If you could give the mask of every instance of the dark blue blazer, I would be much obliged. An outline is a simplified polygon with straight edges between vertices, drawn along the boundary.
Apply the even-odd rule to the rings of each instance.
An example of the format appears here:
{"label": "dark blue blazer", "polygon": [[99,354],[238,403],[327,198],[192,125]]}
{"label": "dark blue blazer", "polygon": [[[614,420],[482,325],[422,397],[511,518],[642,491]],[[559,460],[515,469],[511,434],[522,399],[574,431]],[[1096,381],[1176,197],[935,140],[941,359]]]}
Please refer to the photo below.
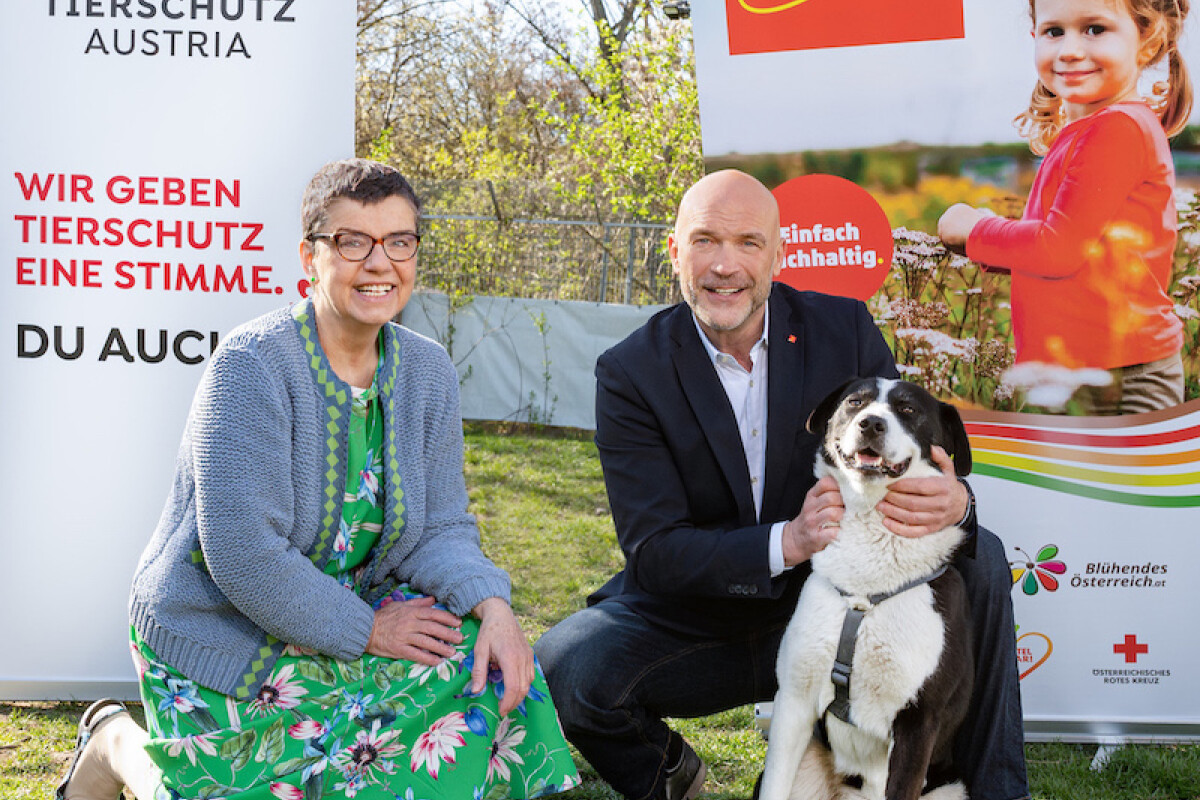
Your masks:
{"label": "dark blue blazer", "polygon": [[589,599],[589,604],[613,599],[672,629],[708,636],[747,633],[787,622],[808,569],[805,564],[772,579],[768,561],[769,527],[798,515],[805,495],[814,482],[813,467],[818,441],[804,429],[808,414],[827,394],[851,378],[863,376],[898,377],[893,357],[865,306],[860,301],[795,290],[776,283],[769,298],[767,450],[761,518],[756,518],[747,467],[733,411],[697,330],[689,307],[682,303],[661,312],[597,360],[596,438],[618,538],[627,566]]}

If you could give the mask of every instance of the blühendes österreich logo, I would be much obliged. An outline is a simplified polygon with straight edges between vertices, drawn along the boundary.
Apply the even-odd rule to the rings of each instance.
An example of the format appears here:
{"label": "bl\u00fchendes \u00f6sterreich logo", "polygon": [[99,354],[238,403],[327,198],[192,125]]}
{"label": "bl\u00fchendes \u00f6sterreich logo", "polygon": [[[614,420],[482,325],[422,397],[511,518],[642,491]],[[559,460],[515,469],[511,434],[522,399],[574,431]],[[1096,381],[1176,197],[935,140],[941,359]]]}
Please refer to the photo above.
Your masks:
{"label": "bl\u00fchendes \u00f6sterreich logo", "polygon": [[1013,586],[1020,583],[1023,593],[1030,596],[1037,594],[1040,585],[1050,592],[1056,591],[1060,587],[1056,575],[1064,575],[1067,569],[1065,563],[1056,559],[1059,549],[1055,544],[1046,544],[1038,552],[1036,558],[1031,558],[1019,547],[1013,548],[1023,556],[1024,560],[1010,561]]}
{"label": "bl\u00fchendes \u00f6sterreich logo", "polygon": [[1057,558],[1060,552],[1056,544],[1048,544],[1041,547],[1033,557],[1019,547],[1013,548],[1023,557],[1010,562],[1013,586],[1020,586],[1023,593],[1028,596],[1035,596],[1042,589],[1054,593],[1065,583],[1077,589],[1165,589],[1168,564],[1149,561],[1142,563],[1125,563],[1114,561],[1095,561],[1085,563],[1083,569],[1066,578],[1067,564]]}

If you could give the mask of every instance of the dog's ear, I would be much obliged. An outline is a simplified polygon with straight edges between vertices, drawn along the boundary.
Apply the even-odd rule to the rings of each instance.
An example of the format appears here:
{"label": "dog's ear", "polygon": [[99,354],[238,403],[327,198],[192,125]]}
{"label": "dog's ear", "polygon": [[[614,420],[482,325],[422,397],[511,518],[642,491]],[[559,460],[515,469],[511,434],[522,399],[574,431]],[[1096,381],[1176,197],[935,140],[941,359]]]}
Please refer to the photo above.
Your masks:
{"label": "dog's ear", "polygon": [[822,437],[829,422],[846,390],[860,378],[853,378],[848,380],[827,395],[810,414],[805,425],[807,431]]}
{"label": "dog's ear", "polygon": [[953,458],[956,474],[961,477],[969,475],[972,468],[972,455],[968,436],[957,408],[951,404],[939,400],[939,414],[944,437],[943,446]]}

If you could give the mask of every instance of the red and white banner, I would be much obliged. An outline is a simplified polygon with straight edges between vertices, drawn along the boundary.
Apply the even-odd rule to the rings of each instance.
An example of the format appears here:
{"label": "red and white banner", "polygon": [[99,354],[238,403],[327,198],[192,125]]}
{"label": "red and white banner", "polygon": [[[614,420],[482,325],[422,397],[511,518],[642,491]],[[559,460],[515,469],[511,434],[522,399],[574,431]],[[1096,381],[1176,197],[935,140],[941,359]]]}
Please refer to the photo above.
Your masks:
{"label": "red and white banner", "polygon": [[0,220],[0,442],[0,503],[8,512],[0,534],[0,604],[5,610],[0,627],[0,698],[57,698],[128,694],[135,682],[127,644],[126,600],[136,559],[152,532],[166,496],[190,399],[209,355],[222,335],[242,321],[298,298],[299,203],[303,186],[321,163],[353,154],[355,9],[345,3],[300,3],[293,0],[169,0],[132,4],[45,0],[0,5]]}
{"label": "red and white banner", "polygon": [[[1009,553],[1027,734],[1032,738],[1090,740],[1200,738],[1200,646],[1176,611],[1200,606],[1200,583],[1193,576],[1200,548],[1200,364],[1194,356],[1200,335],[1199,271],[1194,243],[1200,232],[1200,157],[1176,149],[1182,234],[1169,293],[1184,328],[1188,399],[1177,408],[1113,418],[1023,413],[1014,388],[997,376],[1012,348],[1009,277],[985,272],[944,250],[934,235],[937,218],[954,201],[980,206],[995,199],[1002,213],[1019,213],[1037,165],[1011,122],[1027,106],[1036,78],[1028,3],[987,0],[728,0],[692,4],[704,150],[709,168],[740,168],[760,177],[777,195],[787,256],[780,280],[797,287],[864,299],[892,343],[902,372],[961,406],[971,439],[981,522],[999,535]],[[1181,50],[1195,75],[1200,59],[1195,20],[1189,20]],[[1049,381],[1038,389],[1053,394],[1063,388]],[[1142,91],[1160,77],[1150,70]]]}

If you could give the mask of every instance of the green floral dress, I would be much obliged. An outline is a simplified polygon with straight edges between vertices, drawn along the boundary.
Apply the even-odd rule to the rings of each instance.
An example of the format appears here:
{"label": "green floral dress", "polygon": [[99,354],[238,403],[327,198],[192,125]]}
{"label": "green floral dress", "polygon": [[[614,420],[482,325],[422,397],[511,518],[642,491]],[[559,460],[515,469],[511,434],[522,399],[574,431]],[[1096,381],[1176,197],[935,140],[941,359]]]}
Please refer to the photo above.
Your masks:
{"label": "green floral dress", "polygon": [[[288,646],[255,697],[244,702],[192,682],[164,662],[133,631],[131,643],[151,740],[146,750],[165,775],[159,798],[228,798],[232,800],[316,800],[347,797],[368,800],[482,800],[486,798],[533,798],[569,789],[580,782],[540,670],[527,697],[517,709],[501,719],[497,705],[505,689],[499,670],[491,670],[485,691],[472,695],[469,686],[478,619],[463,619],[464,640],[455,655],[435,667],[368,655],[349,663]],[[356,392],[349,432],[349,468],[340,527],[326,572],[361,595],[358,579],[382,528],[382,415],[374,387]],[[378,605],[421,596],[402,586]]]}

